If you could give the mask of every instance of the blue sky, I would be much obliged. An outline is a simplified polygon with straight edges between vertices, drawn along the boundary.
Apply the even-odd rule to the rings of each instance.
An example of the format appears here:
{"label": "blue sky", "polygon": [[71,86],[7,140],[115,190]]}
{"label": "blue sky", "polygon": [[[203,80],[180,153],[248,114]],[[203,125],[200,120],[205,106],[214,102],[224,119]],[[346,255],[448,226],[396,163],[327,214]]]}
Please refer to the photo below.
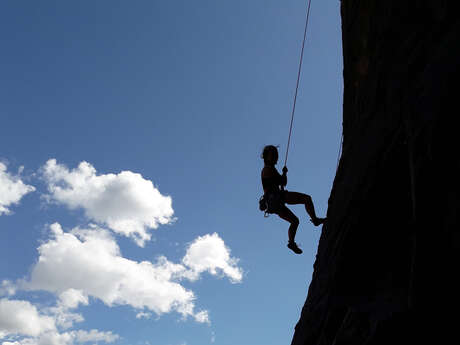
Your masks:
{"label": "blue sky", "polygon": [[[83,341],[129,345],[276,344],[289,343],[307,292],[321,229],[312,227],[302,206],[291,207],[301,222],[297,237],[305,253],[297,256],[287,249],[287,224],[273,216],[265,219],[256,204],[262,192],[260,183],[261,151],[265,144],[277,144],[284,156],[305,16],[305,0],[164,1],[7,1],[0,3],[0,75],[0,189],[16,192],[17,199],[0,196],[0,205],[9,210],[0,213],[0,335],[2,344],[76,344]],[[319,216],[324,216],[335,172],[341,132],[342,69],[339,1],[313,1],[288,166],[288,189],[311,194]],[[164,304],[155,287],[136,290],[158,273],[160,258],[178,270],[164,282],[172,302]],[[10,323],[12,311],[20,309],[38,325],[36,330],[22,328],[21,319]],[[116,298],[108,294],[122,276],[129,289],[118,289]],[[56,322],[65,312],[69,320],[78,314],[80,319],[65,327]],[[74,280],[58,262],[76,265]],[[194,294],[192,299],[181,300],[174,293],[175,289]],[[88,244],[95,243],[87,261],[82,261]],[[141,243],[134,238],[143,234],[152,236]],[[189,314],[178,305],[195,307]],[[98,256],[99,246],[108,264]]]}

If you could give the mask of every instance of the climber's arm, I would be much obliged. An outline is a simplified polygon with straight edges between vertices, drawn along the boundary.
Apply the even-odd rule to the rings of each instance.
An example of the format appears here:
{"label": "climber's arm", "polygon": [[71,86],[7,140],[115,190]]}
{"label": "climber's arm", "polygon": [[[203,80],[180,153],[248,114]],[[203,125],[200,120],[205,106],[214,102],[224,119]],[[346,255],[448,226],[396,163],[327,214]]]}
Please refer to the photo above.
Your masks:
{"label": "climber's arm", "polygon": [[282,172],[283,170],[283,174],[281,175],[277,174],[280,176],[280,185],[284,187],[285,186],[287,185],[287,172],[288,170],[286,166],[284,168],[283,166]]}

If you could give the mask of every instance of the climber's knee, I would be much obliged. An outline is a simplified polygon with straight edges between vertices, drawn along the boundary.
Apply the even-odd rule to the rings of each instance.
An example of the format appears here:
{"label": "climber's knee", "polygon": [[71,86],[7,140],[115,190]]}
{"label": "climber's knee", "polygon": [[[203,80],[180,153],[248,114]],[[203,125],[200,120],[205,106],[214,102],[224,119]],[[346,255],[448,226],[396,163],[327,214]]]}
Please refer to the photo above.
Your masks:
{"label": "climber's knee", "polygon": [[310,195],[304,194],[304,197],[303,198],[304,204],[310,204],[312,203],[312,199]]}
{"label": "climber's knee", "polygon": [[292,225],[297,227],[299,224],[299,220],[297,216],[295,216],[291,219],[291,223]]}

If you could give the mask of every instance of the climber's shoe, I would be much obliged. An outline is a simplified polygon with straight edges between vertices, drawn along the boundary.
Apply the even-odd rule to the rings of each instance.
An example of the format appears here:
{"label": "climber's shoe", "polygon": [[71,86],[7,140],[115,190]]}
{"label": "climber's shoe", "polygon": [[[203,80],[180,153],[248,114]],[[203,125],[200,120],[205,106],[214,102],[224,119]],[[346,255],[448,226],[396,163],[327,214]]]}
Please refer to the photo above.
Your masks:
{"label": "climber's shoe", "polygon": [[295,242],[289,242],[287,245],[287,247],[293,251],[294,253],[298,254],[302,254],[303,251],[299,248]]}
{"label": "climber's shoe", "polygon": [[326,221],[327,218],[318,218],[318,217],[314,219],[313,218],[309,220],[316,226],[318,226],[322,224]]}

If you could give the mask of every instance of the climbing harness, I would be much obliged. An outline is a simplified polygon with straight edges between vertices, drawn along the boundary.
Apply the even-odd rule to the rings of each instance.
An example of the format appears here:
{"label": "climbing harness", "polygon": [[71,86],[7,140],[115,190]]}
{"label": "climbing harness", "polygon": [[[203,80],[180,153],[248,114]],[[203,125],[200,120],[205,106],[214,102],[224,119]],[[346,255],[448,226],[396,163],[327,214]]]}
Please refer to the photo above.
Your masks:
{"label": "climbing harness", "polygon": [[263,212],[264,212],[264,217],[268,217],[269,216],[268,211],[268,203],[265,197],[265,194],[261,196],[259,200],[259,210]]}
{"label": "climbing harness", "polygon": [[268,217],[270,215],[268,214],[277,213],[284,205],[284,201],[281,193],[279,192],[270,192],[272,193],[264,194],[259,200],[259,209],[264,212],[264,217]]}
{"label": "climbing harness", "polygon": [[292,131],[294,116],[296,107],[296,103],[299,85],[300,79],[303,60],[305,43],[306,42],[307,30],[309,21],[311,2],[311,0],[308,0],[308,3],[305,23],[303,39],[300,57],[298,72],[297,78],[294,98],[290,124],[289,133],[285,158],[284,166],[286,166],[288,157],[289,150]]}

